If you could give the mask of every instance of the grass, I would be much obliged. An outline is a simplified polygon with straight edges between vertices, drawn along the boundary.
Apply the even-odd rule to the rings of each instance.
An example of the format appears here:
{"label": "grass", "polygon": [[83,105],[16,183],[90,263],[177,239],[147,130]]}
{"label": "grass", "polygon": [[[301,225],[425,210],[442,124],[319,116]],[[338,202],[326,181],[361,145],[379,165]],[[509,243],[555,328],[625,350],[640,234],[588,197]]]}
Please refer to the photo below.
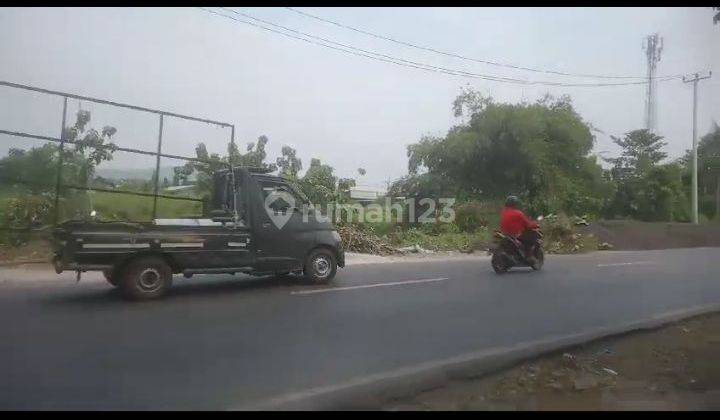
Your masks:
{"label": "grass", "polygon": [[389,242],[397,247],[403,247],[418,246],[424,249],[435,251],[465,251],[486,249],[491,241],[491,231],[484,229],[479,230],[475,232],[440,232],[436,233],[424,231],[422,228],[411,228],[405,231],[398,232],[388,235]]}
{"label": "grass", "polygon": [[[117,220],[150,221],[152,217],[153,198],[140,196],[99,192],[92,192],[92,199],[93,207],[97,212],[99,217],[103,220]],[[200,217],[202,214],[202,203],[193,201],[179,200],[170,199],[160,197],[157,203],[157,218],[165,218]]]}

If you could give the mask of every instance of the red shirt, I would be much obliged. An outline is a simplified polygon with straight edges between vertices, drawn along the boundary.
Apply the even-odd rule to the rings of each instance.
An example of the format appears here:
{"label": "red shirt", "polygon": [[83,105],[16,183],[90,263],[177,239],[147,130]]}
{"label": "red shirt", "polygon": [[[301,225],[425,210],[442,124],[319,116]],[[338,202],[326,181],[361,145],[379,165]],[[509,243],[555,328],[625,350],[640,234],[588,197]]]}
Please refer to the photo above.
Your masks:
{"label": "red shirt", "polygon": [[509,207],[504,207],[501,212],[501,216],[500,227],[502,232],[509,235],[518,236],[528,229],[533,229],[538,228],[538,224],[526,217],[522,211]]}

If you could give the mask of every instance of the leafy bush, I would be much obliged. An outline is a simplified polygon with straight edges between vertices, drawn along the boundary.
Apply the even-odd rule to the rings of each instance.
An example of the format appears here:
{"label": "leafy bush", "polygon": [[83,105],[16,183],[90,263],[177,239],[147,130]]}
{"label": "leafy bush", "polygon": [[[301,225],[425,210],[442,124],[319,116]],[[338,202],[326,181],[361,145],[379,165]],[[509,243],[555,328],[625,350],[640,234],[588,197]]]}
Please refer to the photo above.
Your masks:
{"label": "leafy bush", "polygon": [[51,210],[51,203],[49,199],[43,195],[33,195],[24,197],[7,199],[4,204],[4,226],[19,228],[34,227],[40,226],[47,223]]}
{"label": "leafy bush", "polygon": [[[29,229],[41,227],[49,222],[52,204],[49,198],[44,195],[31,195],[29,196],[6,199],[3,204],[2,227],[10,230],[4,230],[3,241],[13,246],[20,246],[28,242],[30,234]],[[28,229],[28,231],[23,231],[23,229]]]}
{"label": "leafy bush", "polygon": [[704,215],[707,219],[711,220],[720,215],[716,215],[716,211],[715,206],[716,206],[715,197],[707,195],[709,196],[704,196],[699,199],[699,212]]}
{"label": "leafy bush", "polygon": [[485,215],[485,210],[482,204],[475,201],[464,203],[455,206],[455,215],[456,213],[455,223],[461,232],[474,232],[480,228],[486,228],[488,225],[488,221]]}

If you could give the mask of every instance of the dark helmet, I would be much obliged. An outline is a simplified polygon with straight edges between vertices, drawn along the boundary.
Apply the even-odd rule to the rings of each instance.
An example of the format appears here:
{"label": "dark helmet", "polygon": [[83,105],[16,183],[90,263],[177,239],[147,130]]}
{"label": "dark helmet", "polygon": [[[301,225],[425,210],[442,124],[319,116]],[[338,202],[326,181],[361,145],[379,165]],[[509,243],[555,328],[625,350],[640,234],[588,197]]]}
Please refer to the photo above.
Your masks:
{"label": "dark helmet", "polygon": [[520,207],[521,202],[520,201],[518,197],[514,195],[511,195],[506,198],[505,205],[506,207],[510,207],[515,208]]}

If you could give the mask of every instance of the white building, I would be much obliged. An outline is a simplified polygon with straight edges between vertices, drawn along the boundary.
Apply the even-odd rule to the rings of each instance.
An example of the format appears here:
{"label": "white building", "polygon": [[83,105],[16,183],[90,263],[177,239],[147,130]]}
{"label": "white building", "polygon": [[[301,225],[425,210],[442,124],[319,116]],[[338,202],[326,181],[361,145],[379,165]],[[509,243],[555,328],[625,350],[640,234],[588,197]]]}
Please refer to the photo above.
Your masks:
{"label": "white building", "polygon": [[367,186],[357,186],[349,188],[350,198],[356,200],[360,202],[371,202],[385,195],[385,191],[381,189]]}

